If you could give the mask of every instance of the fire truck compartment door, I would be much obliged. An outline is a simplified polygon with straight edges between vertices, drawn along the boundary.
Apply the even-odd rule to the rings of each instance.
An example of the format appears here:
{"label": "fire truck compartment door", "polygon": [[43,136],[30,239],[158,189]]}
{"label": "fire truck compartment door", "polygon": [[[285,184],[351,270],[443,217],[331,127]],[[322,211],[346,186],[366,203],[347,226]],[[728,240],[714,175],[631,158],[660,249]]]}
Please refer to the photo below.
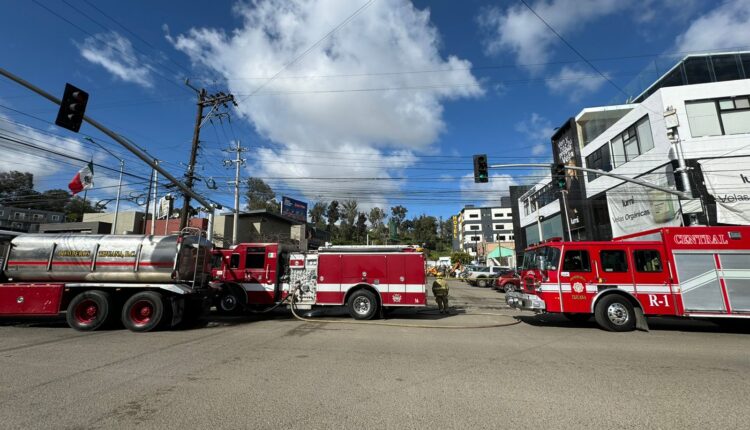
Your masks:
{"label": "fire truck compartment door", "polygon": [[688,312],[693,311],[726,311],[722,292],[713,253],[679,253],[675,252],[674,256],[684,309]]}
{"label": "fire truck compartment door", "polygon": [[61,284],[56,285],[12,285],[0,286],[0,315],[45,315],[56,314],[60,311],[59,306],[64,286]]}
{"label": "fire truck compartment door", "polygon": [[382,292],[398,293],[405,293],[406,291],[405,257],[401,255],[388,255],[385,257],[387,260],[387,290],[381,289]]}
{"label": "fire truck compartment door", "polygon": [[750,312],[750,254],[721,254],[720,259],[723,275],[725,282],[732,312]]}

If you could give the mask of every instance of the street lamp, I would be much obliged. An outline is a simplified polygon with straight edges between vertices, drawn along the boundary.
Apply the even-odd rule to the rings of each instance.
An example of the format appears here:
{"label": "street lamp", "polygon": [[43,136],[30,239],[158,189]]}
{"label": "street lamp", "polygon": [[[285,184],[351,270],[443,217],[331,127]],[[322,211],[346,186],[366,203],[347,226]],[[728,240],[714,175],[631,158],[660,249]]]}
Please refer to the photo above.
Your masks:
{"label": "street lamp", "polygon": [[119,213],[120,199],[124,167],[125,163],[123,159],[117,156],[107,149],[102,145],[98,143],[89,137],[84,137],[84,139],[94,144],[115,158],[120,161],[120,166],[118,186],[116,198],[116,203],[115,210],[114,221],[112,225],[110,233],[115,235]]}

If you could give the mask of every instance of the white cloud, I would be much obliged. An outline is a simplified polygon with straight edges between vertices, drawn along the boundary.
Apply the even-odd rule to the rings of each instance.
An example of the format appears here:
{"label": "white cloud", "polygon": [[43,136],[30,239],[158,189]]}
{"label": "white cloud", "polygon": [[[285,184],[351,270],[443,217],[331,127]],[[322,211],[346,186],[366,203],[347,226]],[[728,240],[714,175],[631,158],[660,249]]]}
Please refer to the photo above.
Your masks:
{"label": "white cloud", "polygon": [[[359,15],[286,69],[279,77],[249,97],[272,76],[338,25],[356,9],[356,5],[346,0],[261,0],[252,3],[238,2],[233,9],[242,19],[243,25],[229,33],[210,28],[193,28],[185,34],[167,37],[175,47],[188,55],[195,64],[224,77],[239,101],[239,112],[262,135],[278,145],[277,149],[261,151],[253,173],[257,175],[311,177],[359,177],[392,176],[415,161],[413,153],[429,150],[445,127],[442,117],[444,101],[481,95],[484,91],[470,70],[471,63],[453,56],[441,57],[439,33],[430,22],[429,11],[418,10],[406,0],[381,0],[373,3]],[[365,182],[351,181],[337,185],[330,190],[350,190],[357,187],[371,196],[386,194],[399,185],[396,181]],[[445,73],[381,73],[393,71],[433,70],[453,69]],[[307,197],[315,198],[318,186],[308,185],[301,190]],[[301,155],[308,155],[304,162],[294,163]],[[286,185],[297,186],[300,181],[289,181]]]}
{"label": "white cloud", "polygon": [[536,156],[547,155],[551,147],[550,139],[554,131],[552,124],[548,119],[534,112],[529,119],[520,122],[516,124],[515,129],[520,133],[526,137],[531,144],[531,155]]}
{"label": "white cloud", "polygon": [[[69,159],[50,153],[45,153],[46,150],[83,159],[92,159],[95,163],[108,166],[116,165],[111,156],[102,151],[93,149],[75,139],[58,137],[18,123],[6,116],[0,114],[0,133],[9,138],[14,139],[42,148],[41,150],[26,147],[22,145],[0,140],[0,143],[12,145],[10,149],[4,149],[0,162],[0,171],[16,171],[32,173],[34,180],[35,189],[40,192],[49,189],[67,189],[68,183],[85,163]],[[118,182],[117,172],[108,171],[99,167],[94,167],[94,188],[87,196],[94,202],[100,199],[113,198],[116,194]],[[127,184],[127,176],[122,192],[123,198],[135,189]],[[114,211],[114,202],[108,206],[107,211]],[[126,205],[123,200],[120,206]]]}
{"label": "white cloud", "polygon": [[107,33],[100,33],[86,39],[81,43],[76,43],[81,55],[90,62],[101,66],[114,76],[124,81],[134,83],[147,88],[153,87],[153,79],[151,67],[144,59],[136,54],[130,41],[115,31]]}
{"label": "white cloud", "polygon": [[731,0],[724,2],[706,14],[693,21],[685,32],[677,37],[675,44],[677,52],[710,51],[736,49],[746,49],[750,44],[750,3],[746,0]]}
{"label": "white cloud", "polygon": [[473,173],[464,175],[461,179],[460,186],[462,200],[463,199],[471,200],[481,205],[494,206],[500,205],[501,197],[507,197],[509,194],[509,187],[517,184],[516,180],[510,175],[506,174],[490,174],[489,183],[475,183]]}
{"label": "white cloud", "polygon": [[[497,6],[486,9],[478,18],[480,26],[489,33],[484,41],[485,51],[489,56],[508,51],[514,53],[519,64],[537,64],[549,61],[552,49],[559,41],[549,28],[524,5],[517,3],[504,10]],[[600,18],[629,7],[629,2],[617,0],[540,0],[530,4],[532,8],[563,37],[585,28],[587,24]],[[532,71],[540,71],[539,67],[528,67]]]}
{"label": "white cloud", "polygon": [[567,95],[571,101],[578,101],[583,97],[597,92],[606,82],[604,78],[590,71],[572,67],[564,66],[555,77],[546,81],[547,87],[555,94]]}

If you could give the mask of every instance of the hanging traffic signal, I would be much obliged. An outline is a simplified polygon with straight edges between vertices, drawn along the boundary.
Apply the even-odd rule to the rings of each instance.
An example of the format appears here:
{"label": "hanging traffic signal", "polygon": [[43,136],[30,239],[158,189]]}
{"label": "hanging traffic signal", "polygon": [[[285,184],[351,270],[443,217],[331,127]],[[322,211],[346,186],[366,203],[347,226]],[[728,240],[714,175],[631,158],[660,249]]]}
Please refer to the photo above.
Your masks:
{"label": "hanging traffic signal", "polygon": [[61,102],[59,111],[56,119],[55,124],[61,127],[65,128],[74,132],[78,132],[82,124],[87,103],[89,96],[86,92],[66,82],[63,98]]}
{"label": "hanging traffic signal", "polygon": [[567,188],[567,184],[565,168],[565,163],[552,163],[552,180],[558,189],[562,190]]}
{"label": "hanging traffic signal", "polygon": [[486,154],[479,154],[473,156],[474,166],[474,183],[488,183],[488,167],[487,158]]}

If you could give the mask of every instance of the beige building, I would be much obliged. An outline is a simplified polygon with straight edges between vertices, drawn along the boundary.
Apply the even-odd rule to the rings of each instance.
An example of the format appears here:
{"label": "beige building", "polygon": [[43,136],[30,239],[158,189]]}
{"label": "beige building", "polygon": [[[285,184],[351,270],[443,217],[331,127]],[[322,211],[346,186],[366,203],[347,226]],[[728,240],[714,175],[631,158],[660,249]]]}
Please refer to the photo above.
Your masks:
{"label": "beige building", "polygon": [[[145,214],[143,212],[135,211],[125,211],[119,213],[117,222],[113,234],[143,234],[143,223]],[[114,222],[114,213],[107,212],[109,213],[85,213],[83,217],[83,222],[103,222],[111,224]]]}

